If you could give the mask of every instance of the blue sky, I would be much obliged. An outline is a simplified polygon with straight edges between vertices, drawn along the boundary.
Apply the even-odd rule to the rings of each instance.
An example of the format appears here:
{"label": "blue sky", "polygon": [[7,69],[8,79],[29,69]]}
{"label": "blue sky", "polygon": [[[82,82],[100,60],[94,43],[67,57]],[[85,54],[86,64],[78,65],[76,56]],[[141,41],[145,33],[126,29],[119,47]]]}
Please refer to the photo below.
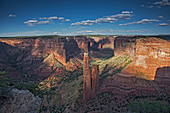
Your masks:
{"label": "blue sky", "polygon": [[166,34],[170,34],[170,1],[166,0],[0,0],[0,36],[21,36],[44,35],[73,35],[84,34],[91,35],[95,34],[102,35],[149,35]]}

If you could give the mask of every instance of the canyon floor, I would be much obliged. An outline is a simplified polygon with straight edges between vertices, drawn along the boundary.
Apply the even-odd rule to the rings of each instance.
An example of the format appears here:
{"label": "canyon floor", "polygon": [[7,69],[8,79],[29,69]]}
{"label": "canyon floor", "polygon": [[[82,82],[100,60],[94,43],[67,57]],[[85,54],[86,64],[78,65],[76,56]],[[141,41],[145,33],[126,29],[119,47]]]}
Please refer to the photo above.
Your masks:
{"label": "canyon floor", "polygon": [[[40,36],[38,37],[22,37],[0,38],[0,87],[7,87],[16,88],[20,90],[28,90],[36,96],[40,97],[42,102],[40,106],[39,113],[115,113],[119,112],[148,113],[170,113],[170,36],[73,36],[69,37],[51,36]],[[99,65],[99,89],[95,92],[96,96],[86,101],[83,100],[83,61],[84,53],[88,53],[89,57],[89,67],[92,69],[93,64]],[[0,95],[0,99],[6,101],[6,97]]]}

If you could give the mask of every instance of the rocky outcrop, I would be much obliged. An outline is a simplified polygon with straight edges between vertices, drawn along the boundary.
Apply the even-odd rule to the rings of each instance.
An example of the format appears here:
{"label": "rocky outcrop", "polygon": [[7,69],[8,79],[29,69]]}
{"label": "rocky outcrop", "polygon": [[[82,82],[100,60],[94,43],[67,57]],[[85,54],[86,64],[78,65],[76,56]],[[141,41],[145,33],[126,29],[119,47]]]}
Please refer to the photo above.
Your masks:
{"label": "rocky outcrop", "polygon": [[[61,65],[68,70],[72,71],[76,69],[81,66],[82,66],[82,62],[80,61],[83,55],[81,55],[81,51],[73,37],[61,37],[49,38],[51,37],[45,38],[41,37],[37,37],[35,38],[25,38],[21,39],[17,38],[1,38],[0,41],[0,71],[3,71],[2,70],[6,71],[9,76],[12,77],[12,80],[19,79],[20,77],[27,77],[31,78],[36,75],[40,78],[42,78],[40,76],[44,77],[48,77],[50,75],[54,73],[58,74],[57,68],[61,68]],[[50,61],[49,59],[47,63],[47,58],[48,60],[50,56]],[[53,58],[51,58],[52,55]],[[25,78],[23,79],[26,80]]]}
{"label": "rocky outcrop", "polygon": [[88,53],[89,51],[89,42],[87,38],[87,37],[76,36],[75,38],[74,36],[74,38],[77,43],[79,48],[84,49],[84,51]]}
{"label": "rocky outcrop", "polygon": [[169,91],[170,87],[170,81],[169,83],[170,79],[170,66],[168,67],[169,66],[164,66],[166,67],[158,68],[156,71],[155,80],[154,81],[160,86],[158,87],[162,87],[160,88],[164,90],[169,94],[170,94],[170,89]]}
{"label": "rocky outcrop", "polygon": [[166,66],[170,66],[170,46],[170,42],[162,39],[150,37],[141,38],[139,37],[118,37],[120,38],[116,38],[114,48],[115,56],[118,56],[124,54],[128,54],[133,61],[127,69],[123,71],[127,74],[131,74],[136,75],[139,77],[151,80],[154,80],[157,68],[163,67]]}
{"label": "rocky outcrop", "polygon": [[88,53],[84,53],[83,68],[83,75],[84,79],[83,80],[83,100],[85,101],[90,99],[91,95],[91,74],[89,64],[89,58]]}
{"label": "rocky outcrop", "polygon": [[93,50],[98,50],[106,48],[110,48],[110,49],[114,50],[114,43],[115,37],[90,37],[92,38],[88,38],[88,40],[90,44],[90,50],[95,51]]}
{"label": "rocky outcrop", "polygon": [[92,71],[92,97],[96,97],[97,90],[98,92],[99,90],[99,65],[97,65],[93,64]]}
{"label": "rocky outcrop", "polygon": [[39,113],[40,108],[41,104],[41,100],[38,96],[34,96],[30,91],[26,90],[20,90],[13,88],[6,88],[6,87],[4,88],[0,87],[0,112],[3,113]]}
{"label": "rocky outcrop", "polygon": [[89,65],[89,58],[88,53],[84,53],[83,69],[83,78],[84,76],[83,85],[83,100],[86,101],[90,99],[95,97],[97,92],[99,89],[99,65],[97,65],[93,64],[92,71],[92,75],[91,77],[91,73]]}
{"label": "rocky outcrop", "polygon": [[115,39],[114,46],[114,55],[117,56],[124,54],[129,54],[131,58],[135,58],[136,54],[136,39],[132,37],[127,38],[129,37],[118,37]]}
{"label": "rocky outcrop", "polygon": [[34,57],[35,56],[42,57],[46,57],[48,53],[49,54],[54,53],[56,59],[61,62],[61,63],[66,64],[66,62],[76,54],[80,53],[80,50],[78,46],[76,41],[75,41],[73,37],[65,37],[47,38],[43,38],[39,37],[34,39],[35,38],[18,39],[11,39],[13,38],[5,39],[0,39],[1,42],[4,42],[15,47],[19,48],[26,49],[31,47],[32,51],[31,49],[32,60]]}
{"label": "rocky outcrop", "polygon": [[113,50],[114,50],[114,43],[115,37],[105,37],[102,39],[100,39],[98,43],[99,43],[98,49],[99,48],[100,49],[105,48],[109,48]]}

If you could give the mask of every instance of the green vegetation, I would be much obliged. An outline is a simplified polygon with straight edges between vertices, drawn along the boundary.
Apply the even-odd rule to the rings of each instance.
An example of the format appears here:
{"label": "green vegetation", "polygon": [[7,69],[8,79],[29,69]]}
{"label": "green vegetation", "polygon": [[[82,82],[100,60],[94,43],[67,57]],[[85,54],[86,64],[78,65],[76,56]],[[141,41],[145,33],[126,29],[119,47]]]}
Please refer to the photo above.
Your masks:
{"label": "green vegetation", "polygon": [[[46,108],[44,108],[41,110],[49,109],[50,112],[55,112],[59,113],[59,111],[62,112],[64,111],[66,107],[74,111],[77,111],[80,100],[82,100],[83,86],[83,77],[81,76],[83,72],[83,70],[81,67],[80,69],[72,71],[73,72],[69,71],[65,72],[64,75],[56,75],[48,77],[49,78],[40,83],[39,87],[44,93],[43,103],[47,104],[46,105]],[[74,107],[72,106],[73,104],[74,106]]]}
{"label": "green vegetation", "polygon": [[63,81],[67,82],[71,82],[78,78],[79,76],[83,75],[83,68],[79,68],[81,69],[75,70],[72,72],[70,72],[70,76],[69,76]]}
{"label": "green vegetation", "polygon": [[136,113],[169,113],[170,111],[170,106],[167,104],[161,101],[149,101],[145,100],[141,102],[131,102],[129,105],[129,109],[130,107],[131,112]]}
{"label": "green vegetation", "polygon": [[12,86],[13,84],[11,80],[11,78],[6,75],[6,71],[0,71],[0,87],[7,86]]}
{"label": "green vegetation", "polygon": [[38,85],[34,84],[27,84],[29,83],[26,84],[22,83],[16,84],[13,82],[12,82],[11,78],[7,76],[5,71],[0,71],[0,87],[9,86],[11,86],[21,90],[28,90],[34,94],[40,96],[38,97],[43,98],[43,92],[39,89]]}
{"label": "green vegetation", "polygon": [[90,62],[91,66],[93,64],[97,64],[99,65],[100,73],[101,76],[100,77],[101,80],[109,76],[112,76],[118,73],[119,73],[124,69],[131,63],[133,62],[129,57],[129,55],[122,55],[124,56],[116,57],[112,57],[106,60],[101,60],[96,62],[94,61]]}
{"label": "green vegetation", "polygon": [[34,84],[17,84],[13,86],[16,88],[22,90],[28,90],[34,94],[35,95],[37,95],[41,98],[43,98],[43,91],[39,89],[38,85]]}
{"label": "green vegetation", "polygon": [[96,50],[96,54],[97,58],[99,58],[103,60],[106,60],[112,57],[113,57],[114,53],[115,52],[111,49],[110,48],[109,46],[111,45],[105,45],[105,47],[102,47],[104,48],[97,51]]}
{"label": "green vegetation", "polygon": [[6,71],[0,71],[0,75],[6,75]]}

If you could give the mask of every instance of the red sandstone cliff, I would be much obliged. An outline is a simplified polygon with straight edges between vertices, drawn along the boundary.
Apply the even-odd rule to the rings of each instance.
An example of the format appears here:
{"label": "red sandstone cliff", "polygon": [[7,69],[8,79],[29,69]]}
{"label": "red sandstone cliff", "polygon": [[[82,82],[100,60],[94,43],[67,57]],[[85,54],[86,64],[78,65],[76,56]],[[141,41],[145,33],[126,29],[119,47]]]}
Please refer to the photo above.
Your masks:
{"label": "red sandstone cliff", "polygon": [[89,51],[89,43],[87,37],[77,37],[79,36],[75,37],[74,38],[78,45],[78,47],[84,49],[84,51],[88,53]]}
{"label": "red sandstone cliff", "polygon": [[63,65],[67,70],[71,70],[72,71],[82,66],[82,60],[81,62],[82,54],[80,48],[79,48],[77,43],[73,37],[67,37],[45,38],[39,37],[37,38],[25,38],[21,39],[15,38],[1,38],[0,41],[0,70],[4,70],[9,73],[8,74],[8,75],[17,76],[30,76],[34,75],[41,76],[49,76],[53,73],[59,69],[56,68],[61,68],[62,66],[60,65]]}
{"label": "red sandstone cliff", "polygon": [[84,76],[83,85],[83,100],[85,100],[85,101],[90,99],[91,97],[91,74],[89,64],[89,58],[88,53],[84,53],[83,68],[83,78]]}
{"label": "red sandstone cliff", "polygon": [[123,72],[127,74],[132,74],[138,76],[142,78],[153,80],[155,79],[155,76],[157,68],[163,67],[166,66],[170,66],[170,56],[169,58],[170,52],[170,42],[162,39],[156,38],[145,38],[127,37],[120,37],[115,39],[115,43],[114,48],[115,48],[114,53],[115,51],[115,56],[118,56],[124,54],[129,54],[131,58],[132,60],[133,58],[133,63],[127,68]]}
{"label": "red sandstone cliff", "polygon": [[99,91],[99,65],[97,65],[93,64],[92,71],[92,76],[91,73],[89,65],[89,58],[88,53],[84,53],[83,68],[83,78],[84,76],[83,83],[83,100],[86,101],[90,99],[91,98],[97,97],[96,96],[97,91]]}
{"label": "red sandstone cliff", "polygon": [[93,64],[92,71],[92,97],[95,97],[97,92],[98,90],[99,92],[99,65],[97,65]]}

